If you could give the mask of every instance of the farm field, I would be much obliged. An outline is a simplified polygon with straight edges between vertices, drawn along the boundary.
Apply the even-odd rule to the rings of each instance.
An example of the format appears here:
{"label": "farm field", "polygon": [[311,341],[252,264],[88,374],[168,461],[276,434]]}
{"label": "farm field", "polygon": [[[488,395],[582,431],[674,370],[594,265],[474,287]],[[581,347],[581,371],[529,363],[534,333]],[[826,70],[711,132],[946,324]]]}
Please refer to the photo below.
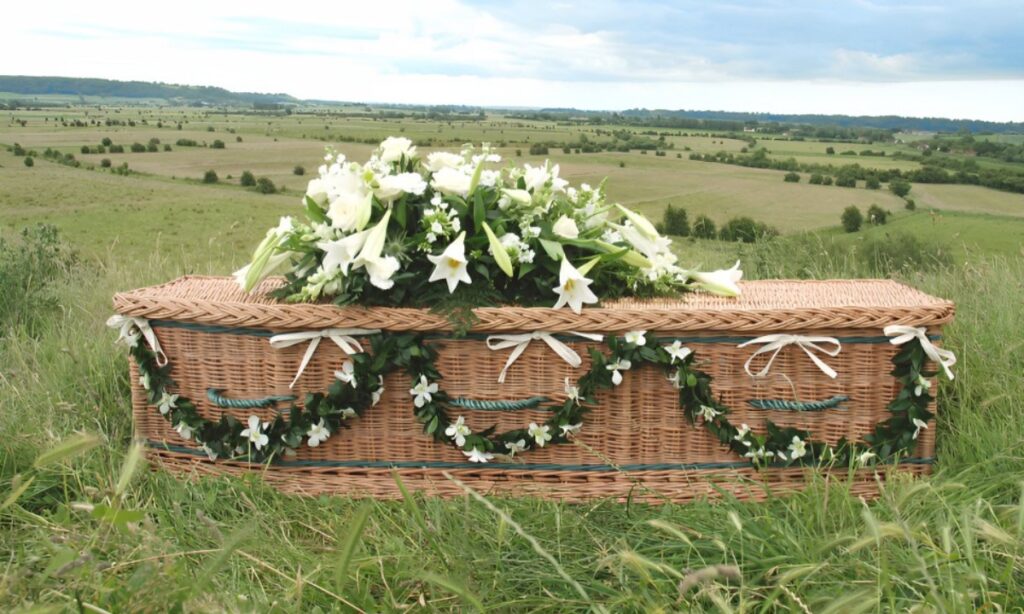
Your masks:
{"label": "farm field", "polygon": [[[783,182],[783,172],[688,160],[686,151],[740,151],[746,142],[721,136],[665,137],[677,146],[662,157],[650,152],[528,155],[530,142],[597,137],[592,128],[494,118],[482,123],[207,114],[203,110],[122,108],[114,115],[147,120],[148,125],[77,128],[38,123],[56,110],[32,111],[25,127],[8,118],[0,127],[0,145],[72,153],[84,166],[76,168],[37,157],[32,168],[0,149],[0,256],[0,347],[0,551],[6,553],[0,591],[2,611],[473,611],[715,611],[1012,611],[1021,607],[1024,530],[1024,418],[1020,314],[1024,293],[1024,195],[975,186],[913,183],[914,212],[887,189],[844,188]],[[134,465],[127,360],[105,325],[112,293],[190,273],[225,275],[241,265],[278,216],[299,213],[301,191],[320,163],[327,133],[376,140],[391,134],[440,139],[448,148],[463,140],[505,140],[504,157],[539,164],[549,157],[572,183],[607,181],[609,196],[658,219],[669,202],[720,223],[740,215],[767,222],[783,232],[776,240],[749,244],[676,237],[681,262],[713,270],[741,259],[747,278],[890,277],[957,302],[957,318],[941,343],[958,354],[957,379],[939,386],[938,461],[932,478],[892,481],[876,502],[852,496],[841,482],[813,478],[808,492],[755,504],[730,500],[654,506],[603,501],[574,505],[530,499],[489,498],[497,512],[473,499],[436,500],[414,495],[399,501],[288,497],[263,486],[258,478],[181,480]],[[51,223],[78,260],[45,267],[18,236],[22,227]],[[865,210],[874,203],[892,212],[887,224],[846,234],[839,226],[840,212],[850,204]],[[170,152],[81,155],[81,145],[96,146],[105,136],[125,145],[158,137]],[[680,582],[698,568],[735,565],[740,572],[706,588],[683,592]],[[823,159],[826,142],[758,140],[776,155]],[[265,195],[237,185],[243,169],[269,178],[285,192]],[[373,145],[338,141],[337,148],[355,160],[365,159]],[[225,141],[225,149],[174,146],[178,138]],[[69,450],[66,443],[81,431],[96,435],[95,447]],[[95,167],[103,157],[134,172],[124,176]],[[899,250],[908,235],[920,241],[920,254]],[[202,173],[212,169],[221,177],[217,184],[201,184]],[[21,266],[35,276],[22,293]],[[86,108],[59,111],[81,120]],[[107,523],[110,515],[139,521]],[[883,159],[857,156],[863,166]]]}

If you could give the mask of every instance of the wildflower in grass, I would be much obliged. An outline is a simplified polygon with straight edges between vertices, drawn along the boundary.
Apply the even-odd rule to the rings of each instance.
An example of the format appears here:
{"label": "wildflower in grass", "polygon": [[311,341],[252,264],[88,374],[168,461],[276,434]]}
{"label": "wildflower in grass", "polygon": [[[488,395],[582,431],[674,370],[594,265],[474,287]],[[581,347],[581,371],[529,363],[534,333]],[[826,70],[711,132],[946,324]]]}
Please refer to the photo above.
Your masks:
{"label": "wildflower in grass", "polygon": [[533,438],[536,444],[540,447],[544,447],[545,444],[552,439],[552,435],[550,433],[550,427],[546,425],[538,425],[537,423],[531,422],[527,429],[529,436]]}
{"label": "wildflower in grass", "polygon": [[327,427],[323,418],[321,418],[317,424],[312,425],[306,433],[309,447],[318,447],[322,442],[327,440],[330,436],[330,432]]}
{"label": "wildflower in grass", "polygon": [[248,419],[247,423],[248,427],[241,432],[242,437],[248,439],[251,444],[258,450],[269,443],[269,437],[262,431],[270,425],[265,422],[261,424],[258,416],[252,415]]}
{"label": "wildflower in grass", "polygon": [[438,391],[438,385],[435,383],[429,383],[425,375],[421,375],[418,383],[410,390],[410,395],[414,396],[414,404],[417,408],[421,408],[428,402],[432,401],[432,395]]}
{"label": "wildflower in grass", "polygon": [[471,434],[471,430],[465,423],[465,419],[463,416],[459,416],[455,422],[450,424],[446,429],[445,433],[448,437],[452,438],[459,447],[465,445],[466,440],[465,438]]}
{"label": "wildflower in grass", "polygon": [[617,360],[606,365],[606,369],[612,372],[612,383],[616,386],[620,385],[623,380],[622,371],[629,370],[631,367],[631,361],[624,359],[617,359]]}

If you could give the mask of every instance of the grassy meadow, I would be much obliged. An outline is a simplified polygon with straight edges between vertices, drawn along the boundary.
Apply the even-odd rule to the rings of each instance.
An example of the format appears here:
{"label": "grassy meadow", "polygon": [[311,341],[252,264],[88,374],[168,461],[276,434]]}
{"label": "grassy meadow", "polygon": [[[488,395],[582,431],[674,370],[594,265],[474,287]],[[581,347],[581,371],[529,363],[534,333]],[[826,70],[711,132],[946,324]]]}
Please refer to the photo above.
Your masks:
{"label": "grassy meadow", "polygon": [[[1019,611],[1024,603],[1024,344],[1018,315],[1024,300],[1024,196],[970,186],[913,184],[918,210],[910,213],[890,192],[784,183],[781,172],[744,168],[641,153],[549,154],[572,182],[608,180],[609,194],[657,218],[669,202],[722,222],[739,214],[767,221],[784,232],[775,240],[751,245],[679,238],[676,246],[684,262],[715,268],[742,257],[748,277],[891,277],[955,301],[959,312],[943,343],[959,355],[956,380],[941,385],[936,473],[925,480],[893,479],[871,503],[850,495],[840,480],[813,478],[807,492],[754,504],[731,500],[652,506],[599,500],[584,504],[473,496],[444,501],[414,495],[394,502],[284,496],[251,479],[210,478],[189,482],[146,469],[133,445],[126,354],[104,325],[113,292],[193,273],[226,274],[238,266],[277,216],[297,211],[301,190],[318,163],[326,134],[376,138],[399,133],[418,138],[506,141],[506,157],[545,135],[582,129],[499,118],[473,123],[237,115],[124,107],[118,115],[146,119],[152,125],[76,128],[36,121],[57,111],[33,111],[28,125],[0,125],[0,144],[73,152],[84,165],[76,169],[38,157],[33,167],[0,150],[0,548],[0,610],[131,612],[522,611],[922,612]],[[137,154],[78,154],[81,144],[95,145],[106,135],[118,143],[224,139],[226,149],[188,148]],[[848,234],[838,228],[839,212],[848,205],[880,205],[894,212],[887,224]],[[242,169],[271,178],[285,193],[263,195],[236,185]],[[767,148],[811,157],[826,143],[764,141]],[[687,147],[742,147],[741,140],[690,136]],[[105,157],[130,164],[127,177],[87,167]],[[20,230],[39,221],[59,227],[59,242]],[[349,158],[364,159],[371,145],[339,143]],[[220,184],[199,183],[206,169],[217,170]],[[292,175],[294,165],[305,165],[307,177]],[[96,110],[59,110],[68,117]]]}

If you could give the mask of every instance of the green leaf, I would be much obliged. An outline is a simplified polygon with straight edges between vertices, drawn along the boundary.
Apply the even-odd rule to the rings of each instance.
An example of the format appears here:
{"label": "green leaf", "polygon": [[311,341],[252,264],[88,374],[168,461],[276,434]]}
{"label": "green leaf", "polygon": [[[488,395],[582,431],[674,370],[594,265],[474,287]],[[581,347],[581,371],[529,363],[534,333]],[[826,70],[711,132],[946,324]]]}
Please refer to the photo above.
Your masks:
{"label": "green leaf", "polygon": [[305,200],[305,205],[308,219],[315,223],[328,223],[329,221],[323,209],[310,197],[306,195]]}
{"label": "green leaf", "polygon": [[552,260],[559,261],[565,257],[563,246],[559,242],[546,239],[538,239],[547,254]]}
{"label": "green leaf", "polygon": [[394,218],[399,227],[404,230],[407,224],[408,206],[404,199],[394,205]]}
{"label": "green leaf", "polygon": [[483,196],[481,192],[474,193],[473,202],[473,215],[474,227],[477,232],[479,232],[483,223],[485,222],[486,216],[486,211],[483,199]]}
{"label": "green leaf", "polygon": [[129,449],[128,453],[124,459],[118,481],[115,487],[115,495],[119,497],[124,493],[132,478],[135,474],[139,465],[143,458],[143,447],[141,443],[135,441]]}
{"label": "green leaf", "polygon": [[481,157],[480,161],[477,166],[472,177],[470,182],[468,194],[474,194],[479,184],[480,179],[484,165],[484,157]]}
{"label": "green leaf", "polygon": [[601,261],[601,256],[597,256],[588,261],[579,267],[578,266],[578,270],[581,275],[586,275],[597,263]]}
{"label": "green leaf", "polygon": [[116,526],[124,526],[129,523],[141,521],[144,517],[144,512],[140,510],[121,509],[108,506],[104,504],[97,504],[92,511],[91,515],[94,519],[112,524]]}
{"label": "green leaf", "polygon": [[594,243],[607,253],[616,253],[621,252],[624,248],[627,252],[621,256],[622,260],[631,266],[643,269],[652,267],[651,261],[637,251],[620,247],[614,245],[601,240],[595,240]]}
{"label": "green leaf", "polygon": [[339,558],[335,567],[335,584],[336,590],[343,586],[347,577],[347,572],[355,550],[358,545],[371,509],[372,503],[367,503],[362,505],[356,513],[348,522],[349,529],[342,541]]}
{"label": "green leaf", "polygon": [[12,490],[0,505],[0,510],[4,510],[14,504],[17,500],[29,487],[33,483],[35,476],[30,477],[19,484],[20,476],[15,476],[15,478],[11,484]]}
{"label": "green leaf", "polygon": [[58,444],[52,449],[37,457],[33,465],[36,469],[81,455],[101,443],[100,437],[90,434],[78,434],[68,438]]}
{"label": "green leaf", "polygon": [[514,270],[510,259],[506,250],[490,227],[486,222],[482,222],[482,227],[489,241],[491,250],[496,263],[505,274],[510,277],[514,276]]}

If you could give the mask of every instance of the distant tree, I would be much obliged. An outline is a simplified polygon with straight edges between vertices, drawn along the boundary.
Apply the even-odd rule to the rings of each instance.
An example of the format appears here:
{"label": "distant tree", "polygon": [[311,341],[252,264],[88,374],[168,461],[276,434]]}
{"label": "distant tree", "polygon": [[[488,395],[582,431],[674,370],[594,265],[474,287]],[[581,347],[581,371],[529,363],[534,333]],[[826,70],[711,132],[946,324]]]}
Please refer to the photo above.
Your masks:
{"label": "distant tree", "polygon": [[529,151],[529,155],[547,155],[549,152],[549,148],[545,145],[541,143],[535,143],[530,146]]}
{"label": "distant tree", "polygon": [[168,152],[172,151],[172,148],[170,144],[164,144],[163,147],[163,151]]}
{"label": "distant tree", "polygon": [[131,152],[135,153],[139,153],[146,152],[146,146],[141,143],[136,142],[131,145]]}
{"label": "distant tree", "polygon": [[902,198],[906,196],[910,191],[912,186],[910,182],[902,179],[892,179],[888,186],[890,191],[895,195]]}
{"label": "distant tree", "polygon": [[34,166],[34,159],[30,156],[26,156],[23,161],[25,166],[30,168]]}
{"label": "distant tree", "polygon": [[293,174],[299,176],[303,176],[305,173],[305,168],[300,165],[296,165],[293,170]]}
{"label": "distant tree", "polygon": [[719,238],[724,241],[751,243],[761,239],[773,237],[778,235],[778,231],[768,226],[765,223],[756,221],[749,217],[741,216],[730,220],[722,226],[719,232]]}
{"label": "distant tree", "polygon": [[243,142],[243,138],[240,136],[236,136],[236,142],[239,143]]}
{"label": "distant tree", "polygon": [[670,203],[665,210],[663,216],[664,233],[679,236],[689,236],[691,230],[686,209],[681,207],[675,207]]}
{"label": "distant tree", "polygon": [[214,126],[210,125],[212,126],[208,126],[207,129],[208,132],[214,132],[215,130]]}
{"label": "distant tree", "polygon": [[813,173],[810,177],[808,183],[815,185],[821,185],[824,179],[823,175],[819,173]]}
{"label": "distant tree", "polygon": [[916,204],[914,200],[915,199],[907,198],[904,205],[907,210],[912,211],[916,210]]}
{"label": "distant tree", "polygon": [[149,152],[159,152],[159,148],[158,144],[150,143],[146,146],[146,150]]}
{"label": "distant tree", "polygon": [[827,186],[832,185],[833,185],[833,180],[832,176],[828,175],[825,175],[823,179],[822,184]]}
{"label": "distant tree", "polygon": [[621,168],[625,168],[626,165],[624,161],[620,161],[619,163],[619,167]]}
{"label": "distant tree", "polygon": [[83,154],[90,154],[91,152],[90,148],[88,145],[85,145],[81,146],[80,151]]}
{"label": "distant tree", "polygon": [[516,149],[515,155],[518,157],[521,157],[522,155],[522,150],[520,149]]}
{"label": "distant tree", "polygon": [[105,158],[101,160],[100,165],[103,168],[110,168],[112,164],[111,160],[109,158]]}
{"label": "distant tree", "polygon": [[695,220],[691,229],[691,235],[694,237],[704,239],[712,239],[717,238],[717,231],[715,223],[708,217],[704,215],[699,215]]}
{"label": "distant tree", "polygon": [[259,177],[256,184],[256,191],[262,194],[274,194],[277,190],[275,184],[267,177]]}
{"label": "distant tree", "polygon": [[209,170],[205,172],[202,181],[203,183],[210,184],[217,183],[219,180],[217,173],[213,170]]}
{"label": "distant tree", "polygon": [[240,185],[244,187],[252,187],[256,185],[256,180],[253,174],[250,171],[246,170],[241,173],[240,179]]}
{"label": "distant tree", "polygon": [[106,147],[102,145],[98,145],[93,151],[93,153],[98,153],[103,154],[101,153],[106,153]]}
{"label": "distant tree", "polygon": [[122,145],[112,145],[108,148],[110,153],[124,153],[124,146]]}
{"label": "distant tree", "polygon": [[218,139],[213,141],[210,147],[214,149],[224,149],[225,145],[224,141]]}
{"label": "distant tree", "polygon": [[879,178],[875,175],[871,175],[866,178],[865,187],[868,189],[875,190],[880,189],[881,185]]}
{"label": "distant tree", "polygon": [[105,146],[106,147],[108,147],[112,145],[112,141],[110,137],[105,137],[101,140],[101,144]]}
{"label": "distant tree", "polygon": [[883,225],[887,223],[887,218],[890,213],[876,204],[872,204],[867,211],[867,218],[869,222],[875,225]]}
{"label": "distant tree", "polygon": [[791,182],[796,183],[800,181],[800,175],[797,173],[792,171],[785,174],[784,178],[784,182]]}
{"label": "distant tree", "polygon": [[14,156],[18,157],[25,156],[26,152],[24,148],[18,143],[14,143],[11,150]]}
{"label": "distant tree", "polygon": [[829,155],[834,155],[835,151],[834,147],[830,146],[829,145],[826,149],[826,154]]}
{"label": "distant tree", "polygon": [[856,188],[856,176],[849,174],[841,174],[836,177],[835,182],[835,186],[843,187]]}
{"label": "distant tree", "polygon": [[856,232],[861,228],[863,221],[863,216],[859,209],[855,206],[851,205],[844,210],[841,217],[841,222],[845,231],[849,233]]}

